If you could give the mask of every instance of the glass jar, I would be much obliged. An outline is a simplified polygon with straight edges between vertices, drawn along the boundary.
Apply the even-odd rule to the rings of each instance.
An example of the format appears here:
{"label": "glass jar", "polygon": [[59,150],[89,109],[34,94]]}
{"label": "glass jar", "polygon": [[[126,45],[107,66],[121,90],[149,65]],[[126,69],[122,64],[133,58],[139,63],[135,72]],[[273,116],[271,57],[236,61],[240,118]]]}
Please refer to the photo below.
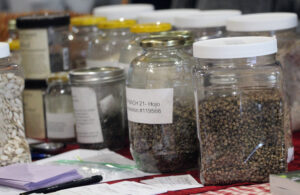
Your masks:
{"label": "glass jar", "polygon": [[241,15],[241,11],[237,10],[210,10],[208,11],[201,11],[200,13],[194,14],[185,15],[176,17],[174,26],[179,30],[186,30],[190,31],[194,34],[195,38],[195,41],[198,41],[224,37],[226,36],[226,30],[225,28],[227,19],[236,16]]}
{"label": "glass jar", "polygon": [[91,46],[92,40],[96,39],[100,32],[99,31],[97,25],[101,22],[106,21],[106,18],[102,17],[82,16],[80,17],[73,17],[71,20],[72,29],[72,33],[68,36],[69,40],[70,52],[70,65],[71,69],[82,68],[86,67],[86,60],[88,51],[90,46]]}
{"label": "glass jar", "polygon": [[287,155],[285,135],[287,131],[285,130],[286,124],[290,122],[286,116],[288,115],[287,102],[283,93],[283,79],[281,65],[274,59],[277,51],[276,39],[269,37],[247,37],[223,38],[198,42],[194,43],[194,57],[198,58],[199,62],[194,68],[193,73],[197,118],[197,125],[201,151],[200,179],[204,185],[218,185],[248,182],[268,182],[270,174],[275,174],[287,171]]}
{"label": "glass jar", "polygon": [[147,24],[139,24],[133,25],[130,29],[131,33],[133,33],[132,39],[130,40],[129,44],[125,46],[122,50],[120,54],[119,62],[119,66],[123,68],[124,69],[126,74],[128,73],[129,66],[131,61],[138,56],[139,56],[143,53],[143,49],[141,48],[139,44],[142,39],[150,36],[150,33],[157,32],[161,32],[170,30],[172,27],[170,24],[166,23],[149,23]]}
{"label": "glass jar", "polygon": [[0,127],[0,166],[6,166],[12,164],[19,163],[23,163],[30,162],[31,160],[30,152],[28,144],[26,140],[25,135],[23,116],[23,110],[22,95],[24,87],[24,83],[23,72],[20,66],[14,63],[12,63],[9,57],[10,56],[9,45],[2,42],[0,45],[0,87],[1,85],[0,94],[0,116],[1,120]]}
{"label": "glass jar", "polygon": [[192,47],[194,40],[194,36],[191,31],[185,31],[177,30],[175,31],[168,31],[156,33],[151,33],[151,37],[180,37],[184,39],[185,40],[184,51],[192,56],[193,55],[192,51]]}
{"label": "glass jar", "polygon": [[125,83],[124,72],[122,69],[115,67],[102,67],[98,68],[78,69],[70,72],[70,78],[72,89],[73,104],[76,122],[77,141],[83,148],[94,149],[99,149],[107,147],[112,150],[118,150],[125,146],[126,142],[126,124],[125,117],[126,119],[125,100]]}
{"label": "glass jar", "polygon": [[126,96],[127,100],[127,111],[128,115],[130,144],[131,153],[139,169],[148,172],[175,172],[197,167],[197,162],[199,150],[197,137],[192,82],[191,73],[191,69],[194,62],[191,56],[187,55],[184,49],[185,40],[179,37],[154,37],[141,40],[141,45],[145,51],[142,55],[134,59],[131,63],[127,80]]}
{"label": "glass jar", "polygon": [[11,53],[11,60],[16,64],[21,64],[20,44],[19,39],[19,38],[16,26],[16,20],[14,19],[12,19],[8,21],[8,31],[9,37],[7,41],[9,44],[10,49]]}
{"label": "glass jar", "polygon": [[47,87],[47,83],[46,80],[25,80],[25,87],[23,95],[24,111],[24,117],[25,125],[26,137],[30,138],[39,139],[46,139],[47,137],[46,133],[45,99],[45,95]]}
{"label": "glass jar", "polygon": [[48,86],[45,96],[46,117],[47,137],[50,141],[67,142],[75,141],[75,128],[74,130],[75,123],[73,111],[72,97],[71,92],[71,86],[69,83],[68,74],[64,72],[56,73],[49,76],[47,80]]}
{"label": "glass jar", "polygon": [[130,27],[136,24],[136,20],[127,20],[119,19],[121,20],[116,20],[99,23],[98,27],[103,33],[98,36],[95,40],[93,40],[88,54],[87,61],[87,66],[90,67],[116,66],[118,66],[121,50],[128,44],[130,39],[132,35],[129,30]]}
{"label": "glass jar", "polygon": [[45,15],[35,15],[20,17],[17,20],[17,27],[19,31],[20,42],[22,61],[22,66],[24,67],[25,77],[27,79],[45,79],[51,74],[49,73],[57,72],[69,69],[69,60],[68,37],[68,26],[70,22],[70,18],[69,15],[55,14],[49,14]]}
{"label": "glass jar", "polygon": [[[228,32],[228,36],[267,36],[276,37],[278,43],[278,47],[277,58],[283,66],[284,88],[284,92],[287,97],[288,102],[290,106],[292,114],[296,112],[300,107],[297,107],[297,102],[296,104],[292,103],[291,97],[296,95],[293,95],[294,91],[292,85],[293,81],[291,70],[286,67],[283,59],[290,51],[296,41],[296,29],[298,21],[297,14],[291,13],[263,13],[259,14],[249,14],[236,17],[229,19],[226,26]],[[290,150],[290,155],[288,159],[288,162],[292,161],[294,157],[294,149],[292,141],[292,135],[291,126],[296,126],[295,123],[300,123],[300,119],[290,114],[286,117],[290,117],[296,120],[291,120],[291,124],[285,124],[287,125],[286,129],[289,130],[288,135],[289,133],[290,140],[288,146]]]}

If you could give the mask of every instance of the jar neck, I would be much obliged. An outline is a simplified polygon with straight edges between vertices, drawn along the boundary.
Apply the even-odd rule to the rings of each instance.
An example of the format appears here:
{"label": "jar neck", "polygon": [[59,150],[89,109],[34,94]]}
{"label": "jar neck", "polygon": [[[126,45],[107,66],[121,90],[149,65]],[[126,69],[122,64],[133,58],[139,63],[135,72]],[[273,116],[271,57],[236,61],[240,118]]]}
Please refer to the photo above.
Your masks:
{"label": "jar neck", "polygon": [[286,37],[290,38],[290,36],[296,36],[296,28],[291,28],[289,29],[280,30],[266,31],[258,31],[248,32],[232,31],[228,31],[228,34],[231,36],[268,36],[275,37],[279,38]]}
{"label": "jar neck", "polygon": [[212,68],[216,67],[221,68],[241,68],[259,66],[264,66],[268,65],[273,64],[276,62],[276,57],[275,53],[270,55],[261,56],[245,58],[227,59],[198,59],[201,66],[205,68]]}
{"label": "jar neck", "polygon": [[72,27],[72,31],[76,34],[83,34],[88,33],[95,32],[97,31],[97,27],[94,25],[90,25],[92,26],[74,26]]}
{"label": "jar neck", "polygon": [[99,29],[107,36],[125,36],[129,34],[130,34],[129,28],[117,28],[115,29]]}
{"label": "jar neck", "polygon": [[168,52],[179,51],[184,50],[182,49],[186,46],[182,45],[178,45],[180,46],[165,47],[154,47],[142,48],[147,52]]}

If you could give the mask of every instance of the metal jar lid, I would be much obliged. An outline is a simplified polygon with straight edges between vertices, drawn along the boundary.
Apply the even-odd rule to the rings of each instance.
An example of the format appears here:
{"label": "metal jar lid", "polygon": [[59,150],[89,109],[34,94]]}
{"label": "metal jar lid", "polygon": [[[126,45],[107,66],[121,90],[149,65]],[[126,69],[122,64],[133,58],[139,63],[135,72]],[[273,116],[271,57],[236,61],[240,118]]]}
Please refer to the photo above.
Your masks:
{"label": "metal jar lid", "polygon": [[182,46],[185,44],[185,40],[181,37],[169,36],[160,36],[156,37],[149,37],[141,40],[140,45],[141,47],[146,48],[154,47],[159,48],[164,47],[162,48],[171,47]]}
{"label": "metal jar lid", "polygon": [[120,68],[116,67],[97,67],[93,68],[88,68],[78,69],[74,70],[69,73],[71,84],[80,84],[99,83],[106,83],[113,82],[126,79],[125,78],[124,74],[124,70]]}
{"label": "metal jar lid", "polygon": [[51,26],[66,26],[70,24],[70,16],[67,14],[40,14],[36,15],[33,15],[25,16],[17,18],[16,22],[17,28],[21,29],[40,28],[47,28]]}
{"label": "metal jar lid", "polygon": [[171,37],[169,36],[174,37],[172,36],[176,37],[180,37],[184,39],[185,40],[185,44],[183,45],[187,46],[191,46],[193,44],[194,40],[194,36],[192,32],[190,31],[185,30],[181,30],[179,31],[167,31],[155,33],[151,33],[151,37]]}

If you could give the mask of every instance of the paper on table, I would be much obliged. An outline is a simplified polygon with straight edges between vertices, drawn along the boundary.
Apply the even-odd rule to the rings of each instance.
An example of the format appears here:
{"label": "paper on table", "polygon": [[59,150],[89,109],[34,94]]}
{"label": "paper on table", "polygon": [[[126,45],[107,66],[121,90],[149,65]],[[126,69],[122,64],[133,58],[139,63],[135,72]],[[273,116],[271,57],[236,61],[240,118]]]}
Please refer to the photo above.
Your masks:
{"label": "paper on table", "polygon": [[39,188],[45,187],[81,178],[81,177],[73,167],[67,166],[40,165],[33,164],[16,164],[0,168],[0,184],[20,189],[29,190],[33,190]]}
{"label": "paper on table", "polygon": [[147,184],[153,186],[169,191],[184,190],[182,189],[198,188],[203,187],[203,185],[198,183],[191,175],[180,175],[176,176],[160,177],[157,177],[153,179],[142,180],[141,183]]}

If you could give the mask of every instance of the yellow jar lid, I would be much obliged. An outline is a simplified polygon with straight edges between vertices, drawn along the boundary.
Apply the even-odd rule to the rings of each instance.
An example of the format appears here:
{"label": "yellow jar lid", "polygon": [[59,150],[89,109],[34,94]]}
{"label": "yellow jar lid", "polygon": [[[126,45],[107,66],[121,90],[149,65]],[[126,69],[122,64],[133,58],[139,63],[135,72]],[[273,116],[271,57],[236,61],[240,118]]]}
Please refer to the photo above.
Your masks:
{"label": "yellow jar lid", "polygon": [[136,24],[136,20],[127,20],[121,19],[119,20],[112,20],[100,23],[99,22],[98,28],[103,29],[110,29],[125,28],[129,28],[134,25]]}
{"label": "yellow jar lid", "polygon": [[18,40],[10,40],[12,41],[8,41],[9,46],[10,50],[15,51],[20,49],[20,41]]}
{"label": "yellow jar lid", "polygon": [[138,24],[131,26],[130,31],[133,33],[147,33],[160,32],[167,31],[171,30],[172,27],[171,24],[167,23],[148,23],[144,24]]}
{"label": "yellow jar lid", "polygon": [[59,72],[51,74],[47,79],[47,82],[50,83],[54,81],[67,82],[69,81],[69,77],[67,72]]}
{"label": "yellow jar lid", "polygon": [[88,26],[97,25],[102,22],[106,21],[106,18],[104,17],[87,16],[86,16],[83,16],[79,17],[75,17],[71,18],[71,25],[76,26]]}

